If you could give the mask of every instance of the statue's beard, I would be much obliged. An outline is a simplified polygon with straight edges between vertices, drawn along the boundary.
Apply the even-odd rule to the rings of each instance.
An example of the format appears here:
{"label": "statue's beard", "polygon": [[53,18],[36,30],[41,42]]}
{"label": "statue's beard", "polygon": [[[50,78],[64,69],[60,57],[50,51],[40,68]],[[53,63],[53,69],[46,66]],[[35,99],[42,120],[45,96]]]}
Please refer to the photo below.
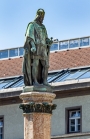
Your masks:
{"label": "statue's beard", "polygon": [[43,22],[43,18],[38,17],[34,20],[36,21],[40,24],[44,23]]}

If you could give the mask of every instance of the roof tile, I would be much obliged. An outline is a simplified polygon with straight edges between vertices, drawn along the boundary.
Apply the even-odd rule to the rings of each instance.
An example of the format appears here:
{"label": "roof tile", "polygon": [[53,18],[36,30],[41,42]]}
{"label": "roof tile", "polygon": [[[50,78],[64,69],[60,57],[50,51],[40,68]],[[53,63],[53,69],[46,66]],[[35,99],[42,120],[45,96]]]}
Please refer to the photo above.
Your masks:
{"label": "roof tile", "polygon": [[[50,53],[50,60],[49,62],[50,66],[49,70],[51,71],[52,70],[58,70],[62,69],[71,68],[82,66],[89,66],[90,64],[90,47],[86,48],[76,49],[74,49],[66,51],[59,51]],[[0,60],[0,78],[5,77],[13,76],[22,75],[22,62],[23,58],[12,58],[14,59]]]}

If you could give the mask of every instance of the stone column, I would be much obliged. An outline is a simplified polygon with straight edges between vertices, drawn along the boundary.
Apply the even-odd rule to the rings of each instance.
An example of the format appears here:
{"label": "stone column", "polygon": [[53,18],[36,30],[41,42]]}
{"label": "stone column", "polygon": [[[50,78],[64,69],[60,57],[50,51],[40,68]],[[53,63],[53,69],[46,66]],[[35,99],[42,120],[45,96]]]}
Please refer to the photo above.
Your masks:
{"label": "stone column", "polygon": [[22,93],[21,92],[20,97],[23,101],[22,105],[21,103],[19,107],[21,109],[23,109],[24,121],[24,139],[50,139],[51,134],[50,133],[51,125],[51,121],[52,109],[53,111],[56,107],[56,105],[54,104],[52,104],[53,99],[55,98],[55,94],[53,93],[48,92],[30,91],[32,92],[28,92]]}

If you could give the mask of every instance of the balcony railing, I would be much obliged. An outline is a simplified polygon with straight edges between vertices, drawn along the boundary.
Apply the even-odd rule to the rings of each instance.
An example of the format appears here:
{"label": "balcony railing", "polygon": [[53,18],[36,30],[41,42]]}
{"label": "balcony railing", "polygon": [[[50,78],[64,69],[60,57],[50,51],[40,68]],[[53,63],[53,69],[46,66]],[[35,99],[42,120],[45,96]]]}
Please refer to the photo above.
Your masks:
{"label": "balcony railing", "polygon": [[62,50],[72,49],[76,48],[80,48],[90,46],[90,36],[88,37],[78,38],[66,40],[58,41],[59,42],[54,42],[51,47],[51,51]]}
{"label": "balcony railing", "polygon": [[[65,40],[54,42],[53,43],[51,47],[50,51],[57,51],[64,50],[73,49],[85,47],[89,47],[90,45],[90,36],[87,37],[77,38],[66,40]],[[15,57],[23,56],[24,48],[22,47],[18,47],[20,48],[15,48],[3,50],[0,50],[0,59],[14,58]]]}
{"label": "balcony railing", "polygon": [[23,47],[18,47],[20,48],[15,48],[3,50],[0,51],[0,59],[10,58],[15,57],[22,56],[23,55],[23,51],[24,51]]}

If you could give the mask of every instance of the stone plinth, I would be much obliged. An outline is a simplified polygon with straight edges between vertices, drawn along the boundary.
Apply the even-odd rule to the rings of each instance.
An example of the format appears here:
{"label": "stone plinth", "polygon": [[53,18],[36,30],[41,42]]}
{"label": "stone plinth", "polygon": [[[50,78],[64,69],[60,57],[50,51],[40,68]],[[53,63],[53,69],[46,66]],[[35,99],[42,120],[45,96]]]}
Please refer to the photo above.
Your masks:
{"label": "stone plinth", "polygon": [[50,139],[50,128],[51,114],[41,113],[33,113],[31,114],[24,114],[24,139]]}
{"label": "stone plinth", "polygon": [[[56,107],[56,105],[51,103],[55,97],[55,93],[45,92],[45,88],[43,92],[43,90],[39,92],[39,88],[38,91],[33,91],[33,89],[29,88],[31,89],[27,88],[29,89],[24,89],[24,92],[26,93],[22,93],[21,92],[20,97],[23,101],[22,105],[21,103],[19,107],[19,108],[23,110],[24,120],[24,139],[50,139],[50,130],[52,110],[54,110]],[[31,90],[31,92],[26,92],[30,90]]]}

